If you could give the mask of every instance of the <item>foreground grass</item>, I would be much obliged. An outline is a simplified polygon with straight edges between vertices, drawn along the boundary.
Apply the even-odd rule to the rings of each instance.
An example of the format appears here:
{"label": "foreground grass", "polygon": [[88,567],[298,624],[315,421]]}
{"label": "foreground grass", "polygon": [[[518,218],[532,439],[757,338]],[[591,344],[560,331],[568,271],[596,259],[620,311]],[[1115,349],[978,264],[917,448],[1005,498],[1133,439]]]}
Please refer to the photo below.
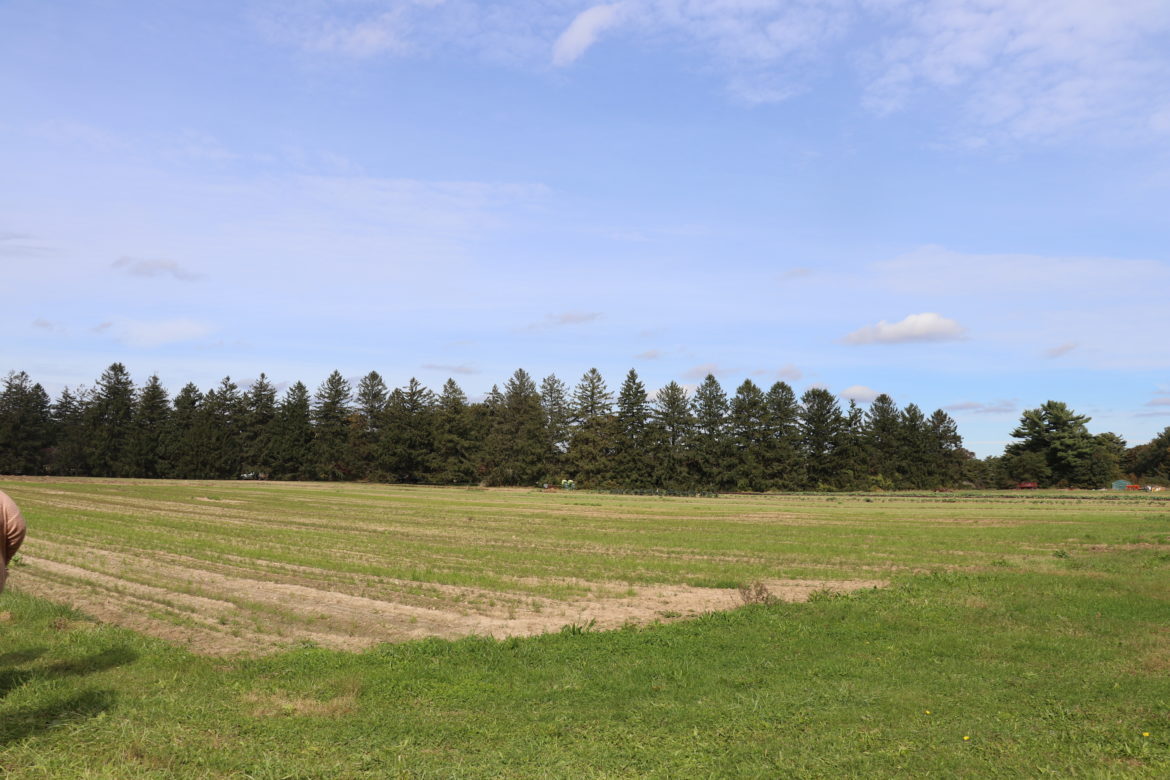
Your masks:
{"label": "foreground grass", "polygon": [[[690,621],[601,633],[575,628],[529,639],[413,642],[351,654],[304,648],[260,659],[207,659],[11,591],[0,598],[0,770],[13,777],[359,777],[908,776],[1167,776],[1170,771],[1170,518],[1163,505],[1093,501],[1071,503],[1040,495],[1009,510],[992,499],[955,501],[949,516],[935,498],[865,502],[866,496],[808,505],[800,512],[826,538],[799,546],[800,564],[814,568],[818,549],[829,550],[821,564],[845,569],[883,553],[895,579],[890,588],[798,603],[755,606]],[[738,535],[743,522],[720,499],[695,510],[713,544],[751,549]],[[661,514],[654,499],[620,499],[621,514]],[[735,560],[708,576],[734,578],[752,573],[760,563]],[[548,497],[492,495],[502,516],[509,501],[523,509]],[[1006,514],[1019,521],[979,525],[957,522]],[[625,523],[601,512],[597,529]],[[573,523],[588,535],[587,517]],[[838,529],[853,545],[831,538]]]}

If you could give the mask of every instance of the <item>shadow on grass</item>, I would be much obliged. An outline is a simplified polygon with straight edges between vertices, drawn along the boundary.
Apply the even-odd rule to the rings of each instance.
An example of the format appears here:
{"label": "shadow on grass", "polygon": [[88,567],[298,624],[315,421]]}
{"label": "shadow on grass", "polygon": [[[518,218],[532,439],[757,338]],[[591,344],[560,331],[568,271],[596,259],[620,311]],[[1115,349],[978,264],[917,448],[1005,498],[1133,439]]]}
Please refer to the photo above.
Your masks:
{"label": "shadow on grass", "polygon": [[111,708],[116,698],[113,692],[90,689],[64,699],[43,706],[22,708],[5,714],[0,720],[0,747],[20,741],[38,732],[45,731],[93,717]]}
{"label": "shadow on grass", "polygon": [[[53,663],[37,668],[23,669],[11,668],[38,660],[47,650],[42,647],[32,647],[0,654],[0,701],[12,691],[25,685],[87,675],[131,663],[137,658],[137,653],[125,647],[117,646],[81,658]],[[0,711],[0,747],[22,740],[36,733],[90,718],[111,708],[116,698],[112,691],[95,690],[91,688],[47,704],[25,707],[5,712]]]}

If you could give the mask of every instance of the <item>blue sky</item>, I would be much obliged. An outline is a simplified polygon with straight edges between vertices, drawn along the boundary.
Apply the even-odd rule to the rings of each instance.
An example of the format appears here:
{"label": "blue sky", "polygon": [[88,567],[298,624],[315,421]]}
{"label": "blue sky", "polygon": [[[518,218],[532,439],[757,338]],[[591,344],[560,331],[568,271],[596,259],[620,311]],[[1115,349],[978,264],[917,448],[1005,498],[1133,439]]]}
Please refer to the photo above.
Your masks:
{"label": "blue sky", "polygon": [[522,366],[537,379],[553,372],[571,385],[595,365],[615,388],[632,366],[652,390],[673,379],[692,386],[713,371],[730,394],[746,377],[764,386],[783,378],[799,392],[815,384],[864,403],[880,392],[954,415],[969,447],[981,455],[998,454],[1023,410],[1056,398],[1136,445],[1170,424],[1170,4],[1162,0],[634,0],[605,4],[559,0],[259,0],[166,2],[4,0],[0,5],[0,251],[5,303],[0,309],[0,371],[26,370],[55,396],[64,385],[91,384],[109,363],[123,361],[139,382],[156,372],[173,392],[189,380],[209,389],[226,375],[245,385],[263,371],[279,384],[302,380],[313,389],[334,369],[355,378],[376,369],[394,386],[415,377],[436,390],[450,375],[474,398]]}

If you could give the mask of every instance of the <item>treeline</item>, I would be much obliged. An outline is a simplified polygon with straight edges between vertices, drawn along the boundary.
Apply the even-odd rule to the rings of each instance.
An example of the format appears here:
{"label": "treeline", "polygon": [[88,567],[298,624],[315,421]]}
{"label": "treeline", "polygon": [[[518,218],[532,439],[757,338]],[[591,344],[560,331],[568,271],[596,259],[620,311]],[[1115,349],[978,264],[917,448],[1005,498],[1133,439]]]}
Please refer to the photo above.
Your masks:
{"label": "treeline", "polygon": [[747,379],[729,396],[712,374],[692,393],[673,381],[651,397],[633,369],[614,394],[596,369],[589,370],[573,388],[551,375],[538,384],[522,369],[474,403],[452,379],[436,393],[412,379],[406,386],[391,389],[375,371],[353,385],[335,371],[312,393],[299,381],[280,394],[265,374],[245,389],[226,378],[207,392],[189,383],[172,398],[155,375],[137,387],[122,363],[106,369],[92,388],[65,388],[55,401],[24,372],[10,372],[0,393],[0,473],[153,478],[237,478],[241,476],[289,480],[355,480],[443,484],[537,485],[571,478],[581,487],[668,491],[930,489],[968,484],[979,463],[964,448],[954,420],[941,409],[928,416],[912,403],[902,408],[882,394],[864,410],[851,401],[844,409],[830,391],[813,387],[799,396],[783,381],[765,390]]}

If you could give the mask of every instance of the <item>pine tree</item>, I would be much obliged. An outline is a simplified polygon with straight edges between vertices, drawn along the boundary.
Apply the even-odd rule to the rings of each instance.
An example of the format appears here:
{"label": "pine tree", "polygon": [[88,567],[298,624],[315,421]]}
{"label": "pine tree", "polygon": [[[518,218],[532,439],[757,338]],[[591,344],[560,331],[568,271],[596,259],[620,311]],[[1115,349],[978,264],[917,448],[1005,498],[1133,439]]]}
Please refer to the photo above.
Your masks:
{"label": "pine tree", "polygon": [[667,490],[693,490],[694,482],[690,465],[689,444],[693,434],[694,420],[691,410],[691,405],[685,389],[676,382],[672,381],[657,392],[652,408],[651,451],[654,455],[655,471],[655,483]]}
{"label": "pine tree", "polygon": [[490,448],[497,456],[495,466],[489,477],[492,483],[503,485],[534,485],[546,479],[547,447],[548,438],[544,413],[535,384],[525,370],[517,369],[505,385],[500,408],[489,437]]}
{"label": "pine tree", "polygon": [[434,416],[434,480],[440,484],[469,483],[474,477],[474,467],[471,455],[473,443],[471,439],[471,417],[466,395],[455,381],[449,378],[444,385],[435,405]]}
{"label": "pine tree", "polygon": [[165,442],[168,430],[171,407],[167,392],[156,373],[151,376],[138,394],[133,416],[132,459],[134,477],[157,478],[167,474],[165,459]]}
{"label": "pine tree", "polygon": [[608,390],[604,380],[596,368],[591,368],[581,379],[574,391],[572,401],[572,414],[573,428],[568,456],[573,478],[583,487],[595,487],[610,484],[613,478],[613,454],[612,395]]}
{"label": "pine tree", "polygon": [[241,472],[265,479],[274,470],[274,449],[276,445],[276,388],[263,371],[257,380],[253,382],[242,398],[243,415],[241,451],[242,455]]}
{"label": "pine tree", "polygon": [[800,407],[793,390],[786,382],[778,381],[772,385],[765,397],[766,413],[764,420],[765,430],[763,461],[765,468],[766,486],[770,489],[790,491],[800,489],[805,486],[806,479],[805,466],[801,451]]}
{"label": "pine tree", "polygon": [[55,444],[49,459],[49,469],[51,473],[64,476],[83,476],[89,474],[88,432],[86,428],[86,421],[89,417],[89,407],[92,402],[92,390],[80,385],[74,392],[65,386],[51,410]]}
{"label": "pine tree", "polygon": [[288,388],[277,408],[275,423],[272,476],[279,479],[294,480],[312,479],[313,474],[312,460],[313,432],[311,421],[311,403],[307,387],[298,381]]}
{"label": "pine tree", "polygon": [[834,451],[835,485],[839,490],[864,490],[869,488],[869,466],[864,437],[864,414],[854,400],[850,400],[849,406],[842,415],[842,425]]}
{"label": "pine tree", "polygon": [[907,404],[901,415],[898,462],[900,474],[898,488],[903,489],[925,489],[933,487],[931,483],[931,454],[932,448],[929,429],[925,416],[916,404]]}
{"label": "pine tree", "polygon": [[50,399],[40,384],[33,383],[26,372],[9,372],[0,391],[0,474],[13,474],[32,475],[44,473],[47,464],[53,437],[53,423]]}
{"label": "pine tree", "polygon": [[541,405],[544,412],[548,441],[546,447],[546,464],[545,471],[549,478],[557,481],[564,478],[567,465],[566,460],[571,432],[572,413],[566,384],[554,375],[550,375],[542,381],[540,388]]}
{"label": "pine tree", "polygon": [[433,462],[434,442],[433,414],[435,401],[432,392],[412,377],[405,387],[393,390],[390,394],[382,424],[382,437],[383,448],[381,463],[393,480],[400,482],[417,483],[429,480],[435,469]]}
{"label": "pine tree", "polygon": [[90,463],[92,475],[106,477],[128,477],[133,471],[131,443],[133,436],[133,414],[135,402],[135,388],[129,373],[121,363],[115,363],[103,372],[97,383],[86,425],[89,435],[91,459]]}
{"label": "pine tree", "polygon": [[884,393],[876,397],[865,414],[863,434],[871,479],[871,487],[887,489],[894,488],[900,482],[901,444],[901,414],[892,398]]}
{"label": "pine tree", "polygon": [[384,476],[379,467],[382,429],[385,419],[389,393],[383,378],[375,371],[371,371],[359,381],[356,391],[356,408],[352,418],[348,445],[355,478],[365,479]]}
{"label": "pine tree", "polygon": [[692,440],[693,461],[696,468],[696,480],[701,489],[712,490],[725,489],[733,484],[733,477],[727,428],[728,401],[725,393],[713,374],[708,374],[695,393],[692,402],[695,425]]}
{"label": "pine tree", "polygon": [[311,416],[313,424],[313,447],[312,466],[317,477],[329,481],[348,479],[353,470],[347,447],[349,435],[349,419],[351,412],[351,384],[335,369],[319,387],[314,397]]}
{"label": "pine tree", "polygon": [[962,440],[954,420],[943,409],[937,409],[927,421],[931,453],[931,481],[934,487],[950,487],[958,485],[962,479],[964,462],[968,459],[969,453],[962,446]]}
{"label": "pine tree", "polygon": [[808,486],[815,489],[833,489],[836,485],[836,461],[833,453],[839,443],[844,424],[840,408],[836,399],[830,392],[822,388],[810,388],[801,397],[800,419],[801,437],[801,447],[806,468]]}
{"label": "pine tree", "polygon": [[767,406],[765,395],[756,384],[747,378],[739,387],[730,402],[728,422],[731,461],[728,466],[733,476],[736,489],[748,491],[764,491],[768,486],[766,462],[762,459],[766,456],[767,424]]}
{"label": "pine tree", "polygon": [[650,460],[649,434],[648,427],[650,412],[646,389],[634,369],[630,369],[620,389],[615,420],[616,428],[614,437],[615,453],[615,470],[617,481],[625,487],[641,490],[649,489],[653,483],[652,464]]}
{"label": "pine tree", "polygon": [[244,418],[244,404],[237,385],[228,377],[224,377],[216,388],[205,396],[203,407],[209,437],[208,462],[209,472],[217,479],[238,478],[241,473]]}
{"label": "pine tree", "polygon": [[188,383],[175,396],[163,445],[163,459],[167,466],[167,476],[185,479],[197,479],[213,477],[208,454],[211,449],[211,433],[208,416],[203,407],[205,396],[194,383]]}

